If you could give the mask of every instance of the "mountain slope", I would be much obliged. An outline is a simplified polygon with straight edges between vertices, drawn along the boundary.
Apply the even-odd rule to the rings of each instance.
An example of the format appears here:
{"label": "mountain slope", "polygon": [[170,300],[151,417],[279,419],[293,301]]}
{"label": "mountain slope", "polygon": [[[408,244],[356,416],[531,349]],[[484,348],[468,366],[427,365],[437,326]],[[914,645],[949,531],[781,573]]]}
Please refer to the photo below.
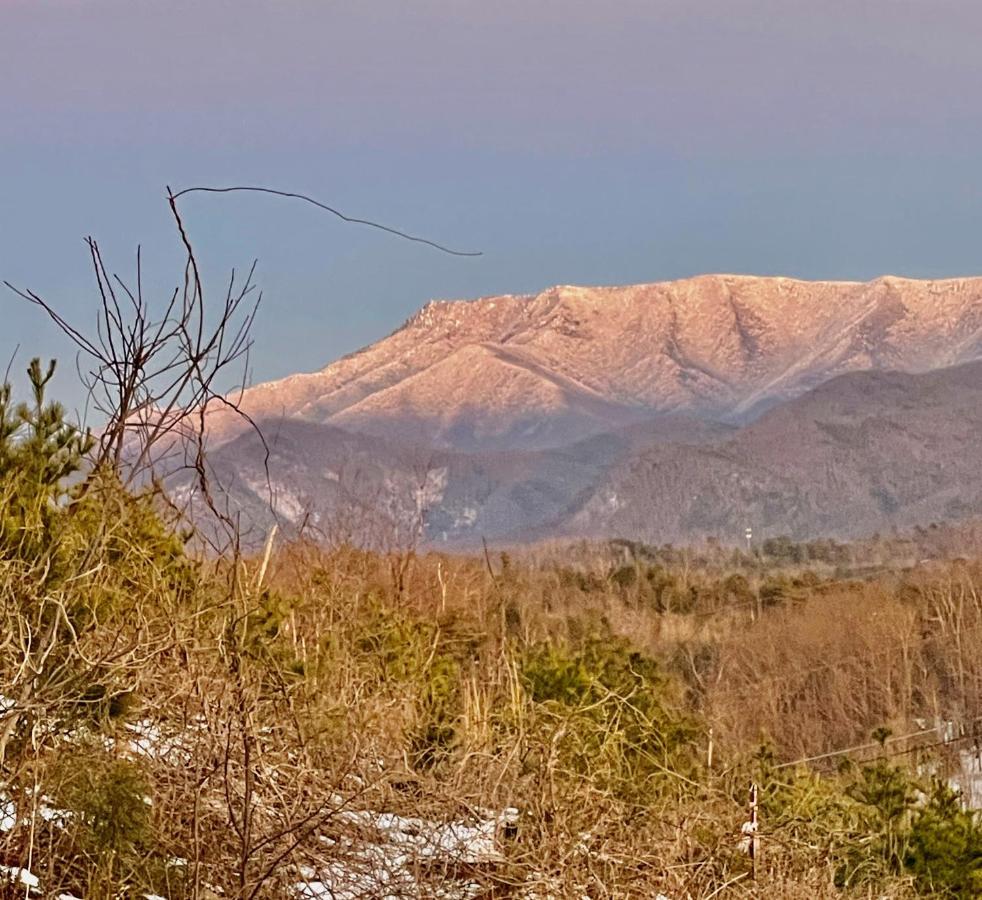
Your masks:
{"label": "mountain slope", "polygon": [[[504,345],[486,343],[466,346],[420,372],[406,378],[391,387],[376,392],[329,418],[330,423],[358,432],[392,436],[470,451],[506,449],[516,445],[528,447],[564,445],[583,435],[600,432],[640,419],[643,411],[611,402],[598,393],[539,363],[534,357]],[[487,408],[493,398],[493,409]]]}
{"label": "mountain slope", "polygon": [[928,373],[866,372],[838,376],[799,398],[781,405],[722,441],[701,447],[664,444],[643,449],[609,470],[597,488],[551,526],[566,534],[616,535],[651,541],[688,539],[710,535],[738,541],[747,525],[763,536],[785,534],[801,538],[821,535],[856,536],[883,529],[982,515],[982,363],[976,362]]}
{"label": "mountain slope", "polygon": [[221,482],[261,537],[275,519],[285,528],[310,527],[321,536],[386,547],[420,539],[459,546],[558,537],[623,537],[655,543],[717,537],[727,542],[740,541],[748,524],[759,538],[787,534],[797,538],[863,535],[878,531],[982,515],[982,361],[920,374],[868,371],[841,375],[737,428],[672,415],[620,428],[558,449],[472,453],[438,450],[351,433],[332,426],[294,420],[267,424],[270,484],[266,482],[261,444],[253,433],[244,434],[218,448],[210,458]]}
{"label": "mountain slope", "polygon": [[[556,287],[538,294],[430,303],[392,335],[317,372],[260,385],[245,392],[243,407],[256,419],[296,418],[407,442],[423,440],[439,448],[467,450],[550,448],[672,411],[742,422],[839,374],[866,369],[894,369],[917,372],[956,364],[982,356],[982,278],[923,281],[886,277],[867,283],[803,281],[715,274],[673,282],[602,288]],[[211,418],[215,440],[229,440],[242,426],[234,418],[218,410]]]}
{"label": "mountain slope", "polygon": [[[348,432],[336,427],[293,419],[261,422],[266,446],[251,429],[211,451],[209,461],[215,483],[251,530],[247,543],[260,543],[274,522],[289,533],[305,528],[316,537],[378,547],[402,546],[421,537],[436,541],[471,541],[499,537],[520,529],[538,529],[560,517],[595,486],[610,467],[635,451],[663,442],[684,439],[695,445],[721,439],[734,431],[730,427],[672,416],[611,431],[557,450],[472,453],[436,450]],[[194,498],[194,474],[184,473],[171,479],[171,490],[178,502]]]}

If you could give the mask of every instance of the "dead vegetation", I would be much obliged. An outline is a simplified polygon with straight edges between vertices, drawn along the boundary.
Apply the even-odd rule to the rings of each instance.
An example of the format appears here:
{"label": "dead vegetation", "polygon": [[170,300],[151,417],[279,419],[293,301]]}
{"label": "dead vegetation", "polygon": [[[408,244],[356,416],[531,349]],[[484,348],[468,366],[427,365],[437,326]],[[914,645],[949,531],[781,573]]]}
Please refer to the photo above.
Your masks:
{"label": "dead vegetation", "polygon": [[[9,500],[24,484],[8,462],[1,585],[4,639],[0,659],[4,713],[2,863],[36,874],[45,895],[206,897],[353,896],[593,897],[834,896],[904,896],[935,891],[972,897],[978,885],[977,828],[932,780],[933,766],[973,746],[978,705],[982,632],[979,571],[963,562],[856,580],[772,565],[750,574],[686,564],[612,563],[607,549],[573,551],[567,561],[425,555],[398,560],[352,548],[295,544],[254,559],[203,561],[184,553],[151,494],[133,496],[107,481],[75,502],[66,494],[45,509]],[[761,830],[756,882],[741,841],[750,781],[761,785]],[[849,746],[860,750],[799,765],[786,764]]]}

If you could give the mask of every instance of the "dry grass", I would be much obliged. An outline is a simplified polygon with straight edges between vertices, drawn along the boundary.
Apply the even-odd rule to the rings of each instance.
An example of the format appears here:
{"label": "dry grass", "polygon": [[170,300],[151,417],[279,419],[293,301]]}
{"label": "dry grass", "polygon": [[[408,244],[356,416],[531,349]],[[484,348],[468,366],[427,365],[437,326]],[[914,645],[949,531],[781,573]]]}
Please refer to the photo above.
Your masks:
{"label": "dry grass", "polygon": [[[3,766],[4,790],[26,809],[40,802],[69,810],[101,797],[94,808],[54,827],[36,813],[0,837],[3,863],[34,866],[47,885],[93,897],[151,889],[175,898],[211,896],[204,887],[238,897],[282,896],[304,866],[322,872],[344,862],[352,841],[368,839],[346,814],[383,811],[440,821],[477,821],[485,810],[519,809],[518,824],[496,833],[500,857],[478,863],[434,857],[414,869],[414,896],[435,896],[450,883],[473,882],[483,897],[785,897],[912,896],[912,881],[868,853],[869,871],[843,887],[843,845],[864,834],[864,808],[846,797],[850,776],[800,776],[774,765],[868,741],[877,727],[905,734],[921,719],[968,721],[978,715],[982,616],[974,567],[953,565],[858,581],[788,577],[783,594],[771,590],[774,572],[758,572],[739,585],[725,572],[666,567],[652,582],[619,575],[602,554],[565,562],[430,556],[397,561],[348,548],[327,552],[305,544],[280,549],[259,585],[260,562],[194,564],[190,582],[174,579],[174,563],[147,554],[132,538],[113,544],[113,566],[95,565],[61,587],[63,606],[97,594],[114,598],[113,613],[89,624],[77,640],[62,634],[58,651],[75,675],[33,695],[33,707],[12,733]],[[752,778],[762,783],[762,854],[755,883],[739,842]],[[0,566],[0,596],[19,598],[7,611],[9,624],[41,593],[43,572]],[[77,698],[97,681],[126,702],[124,711],[80,717]],[[4,685],[20,680],[33,650],[8,641],[2,660]],[[158,730],[153,754],[132,752],[132,723],[147,720]],[[117,830],[100,827],[107,809],[124,823]],[[189,860],[177,875],[165,863],[171,856]],[[153,806],[133,806],[133,792],[145,792]]]}

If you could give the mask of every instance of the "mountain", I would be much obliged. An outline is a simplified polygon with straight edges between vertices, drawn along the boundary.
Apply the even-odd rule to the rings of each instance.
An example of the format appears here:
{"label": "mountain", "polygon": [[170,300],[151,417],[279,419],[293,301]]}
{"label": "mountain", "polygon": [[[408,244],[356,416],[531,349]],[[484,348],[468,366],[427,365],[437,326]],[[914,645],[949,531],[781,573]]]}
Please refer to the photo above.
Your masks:
{"label": "mountain", "polygon": [[[559,449],[540,451],[497,451],[469,453],[428,448],[350,432],[332,426],[297,420],[261,420],[262,438],[252,429],[209,451],[209,462],[214,484],[252,530],[247,543],[259,544],[274,522],[289,532],[301,530],[328,541],[346,541],[382,549],[425,540],[460,544],[504,537],[513,533],[549,527],[592,490],[609,468],[636,451],[666,442],[684,439],[694,446],[721,439],[734,431],[730,426],[667,415],[656,420],[597,435]],[[186,472],[171,479],[171,493],[179,503],[194,496],[194,474]]]}
{"label": "mountain", "polygon": [[644,541],[672,541],[711,535],[737,541],[748,525],[763,537],[784,534],[801,539],[823,535],[854,537],[877,531],[982,515],[982,361],[927,373],[863,372],[838,376],[796,399],[779,406],[728,437],[709,446],[663,444],[646,448],[610,468],[595,489],[542,532],[584,535],[625,536]]}
{"label": "mountain", "polygon": [[[889,369],[917,372],[958,364],[982,356],[982,278],[921,281],[886,276],[867,283],[801,281],[785,278],[713,275],[671,282],[615,287],[555,287],[539,294],[429,303],[392,335],[321,370],[252,387],[242,398],[243,408],[256,420],[298,419],[392,440],[468,452],[549,449],[672,413],[740,423],[835,376],[849,371]],[[211,416],[213,440],[228,441],[243,429],[240,422],[221,410]]]}
{"label": "mountain", "polygon": [[[432,540],[459,545],[553,537],[625,537],[655,542],[688,540],[710,535],[739,540],[748,524],[760,535],[846,536],[982,514],[982,388],[982,278],[917,281],[887,277],[867,283],[815,282],[725,275],[619,288],[554,288],[541,294],[431,303],[390,336],[319,371],[257,386],[245,392],[241,406],[262,427],[266,443],[223,410],[209,415],[210,463],[232,506],[263,536],[274,521],[290,530],[306,528],[325,538],[385,547]],[[186,475],[170,481],[179,498],[194,493]]]}
{"label": "mountain", "polygon": [[557,537],[622,537],[654,543],[690,541],[711,536],[732,543],[750,525],[758,536],[853,537],[896,528],[982,516],[982,361],[920,374],[866,371],[839,376],[739,427],[669,416],[592,437],[563,448],[539,451],[494,451],[483,454],[424,449],[346,432],[333,426],[288,420],[265,432],[270,454],[267,480],[262,442],[250,431],[216,449],[210,459],[219,481],[261,536],[275,520],[288,528],[309,527],[317,536],[379,547],[403,546],[420,541],[474,546],[484,539],[502,543]]}

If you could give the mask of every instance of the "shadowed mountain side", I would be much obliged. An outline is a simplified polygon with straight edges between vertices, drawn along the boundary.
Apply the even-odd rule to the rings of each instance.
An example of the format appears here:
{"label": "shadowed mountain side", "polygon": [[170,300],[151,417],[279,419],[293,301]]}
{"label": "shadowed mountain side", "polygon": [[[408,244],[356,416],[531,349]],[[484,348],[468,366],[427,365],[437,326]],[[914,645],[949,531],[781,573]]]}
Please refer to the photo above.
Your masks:
{"label": "shadowed mountain side", "polygon": [[[418,521],[417,496],[434,479],[430,469],[431,450],[409,448],[398,451],[380,439],[352,433],[330,426],[290,419],[259,421],[263,439],[251,429],[208,453],[208,461],[213,495],[221,497],[229,512],[240,517],[247,546],[259,546],[274,523],[292,537],[302,533],[316,539],[383,548],[405,543],[414,533]],[[206,526],[212,517],[203,503],[192,473],[170,477],[169,490],[178,504],[189,503],[190,516]]]}
{"label": "shadowed mountain side", "polygon": [[823,535],[850,536],[982,514],[982,362],[916,375],[888,372],[855,373],[836,377],[800,398],[785,403],[720,443],[696,448],[661,444],[631,455],[609,471],[595,490],[542,534],[622,536],[655,543],[711,535],[738,542],[749,525],[760,538],[784,533],[799,538]]}
{"label": "shadowed mountain side", "polygon": [[[741,428],[673,415],[608,431],[559,449],[536,451],[451,452],[349,432],[333,426],[295,420],[262,423],[271,451],[267,486],[262,444],[254,433],[245,433],[216,449],[210,457],[217,479],[261,539],[274,520],[289,531],[308,529],[318,537],[382,547],[429,541],[459,545],[563,536],[622,537],[656,543],[712,537],[738,542],[749,524],[760,538],[786,533],[794,537],[846,536],[982,515],[982,361],[916,375],[893,372],[862,372],[838,376],[800,397],[780,405]],[[191,489],[173,482],[181,497]]]}
{"label": "shadowed mountain side", "polygon": [[[383,548],[415,543],[420,537],[442,543],[493,539],[517,529],[534,529],[559,517],[597,484],[605,471],[632,451],[666,440],[686,440],[697,445],[732,433],[732,427],[673,415],[594,436],[556,451],[462,453],[433,450],[421,445],[401,444],[299,420],[268,421],[261,424],[270,453],[267,476],[262,442],[254,432],[247,432],[214,450],[209,457],[213,477],[250,530],[249,542],[257,545],[274,522],[289,533],[305,530],[317,538]],[[170,480],[177,501],[194,500],[193,478],[186,475]],[[191,511],[203,515],[199,501]]]}

